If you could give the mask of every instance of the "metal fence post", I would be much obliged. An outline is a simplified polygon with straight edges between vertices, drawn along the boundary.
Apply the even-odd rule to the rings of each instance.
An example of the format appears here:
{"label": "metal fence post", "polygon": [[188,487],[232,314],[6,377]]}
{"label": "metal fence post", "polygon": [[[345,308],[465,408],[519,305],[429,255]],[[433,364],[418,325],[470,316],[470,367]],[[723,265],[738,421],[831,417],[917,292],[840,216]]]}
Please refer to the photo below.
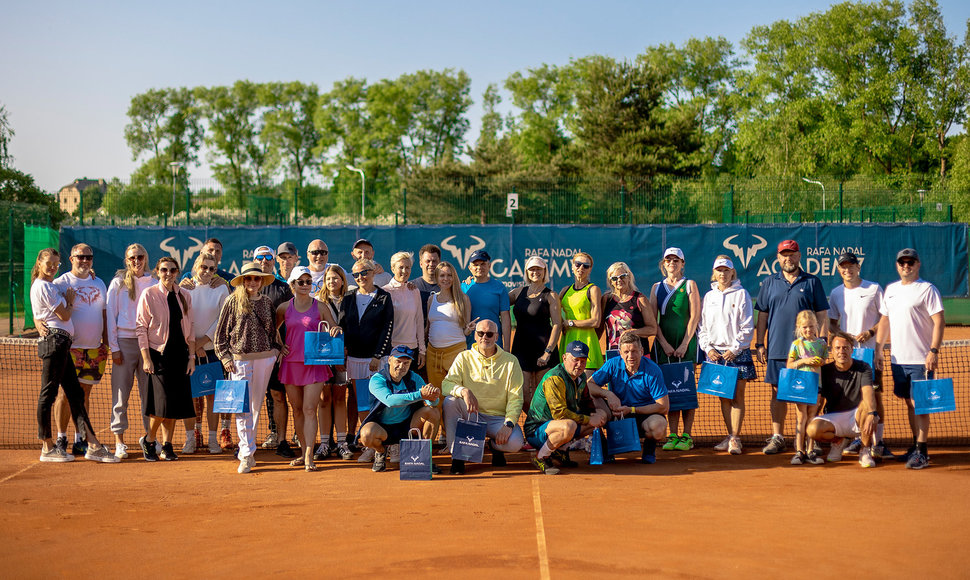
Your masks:
{"label": "metal fence post", "polygon": [[294,209],[293,218],[293,224],[298,226],[298,197],[299,187],[294,185],[293,196],[293,205]]}
{"label": "metal fence post", "polygon": [[403,196],[403,224],[407,226],[407,191],[406,187],[402,188]]}
{"label": "metal fence post", "polygon": [[186,202],[186,226],[191,226],[191,195],[190,191],[187,186],[185,190]]}
{"label": "metal fence post", "polygon": [[621,182],[620,189],[620,223],[625,225],[626,217],[626,204],[625,187]]}
{"label": "metal fence post", "polygon": [[843,184],[845,183],[840,181],[839,186],[838,219],[839,223],[843,223],[843,194],[844,196]]}

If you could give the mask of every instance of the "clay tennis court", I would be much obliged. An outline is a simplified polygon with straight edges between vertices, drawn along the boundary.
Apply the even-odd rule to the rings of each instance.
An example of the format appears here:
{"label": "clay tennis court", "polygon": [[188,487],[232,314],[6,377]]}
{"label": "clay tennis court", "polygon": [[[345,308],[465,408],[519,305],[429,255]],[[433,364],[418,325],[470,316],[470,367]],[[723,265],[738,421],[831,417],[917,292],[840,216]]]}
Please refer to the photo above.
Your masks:
{"label": "clay tennis court", "polygon": [[[814,577],[819,576],[966,577],[964,538],[970,526],[970,449],[930,444],[931,468],[915,473],[896,461],[862,470],[850,455],[842,463],[817,466],[789,466],[790,454],[763,456],[747,438],[744,456],[717,455],[707,444],[689,452],[661,452],[656,465],[641,465],[636,454],[621,456],[615,465],[581,467],[556,476],[541,476],[528,465],[528,453],[510,455],[510,467],[470,466],[466,476],[441,476],[430,482],[400,482],[396,470],[376,474],[358,463],[327,460],[315,474],[292,468],[270,451],[257,451],[257,468],[248,476],[237,475],[232,457],[201,454],[151,465],[134,458],[113,466],[80,461],[64,465],[38,463],[37,449],[0,451],[0,538],[4,543],[3,570],[6,577],[90,576],[117,577],[265,575],[334,577],[364,574],[398,577],[429,574],[466,577]],[[745,432],[761,433],[765,423],[762,386],[753,383]],[[0,419],[34,437],[33,408],[19,409],[17,417],[5,406]],[[890,401],[888,441],[905,434],[905,420],[896,401]],[[703,396],[698,424],[705,424],[714,402]],[[935,417],[931,437],[947,427],[949,413]],[[968,337],[970,329],[947,328],[947,341]],[[30,375],[36,360],[21,359],[16,372]],[[107,441],[105,414],[91,417]]]}

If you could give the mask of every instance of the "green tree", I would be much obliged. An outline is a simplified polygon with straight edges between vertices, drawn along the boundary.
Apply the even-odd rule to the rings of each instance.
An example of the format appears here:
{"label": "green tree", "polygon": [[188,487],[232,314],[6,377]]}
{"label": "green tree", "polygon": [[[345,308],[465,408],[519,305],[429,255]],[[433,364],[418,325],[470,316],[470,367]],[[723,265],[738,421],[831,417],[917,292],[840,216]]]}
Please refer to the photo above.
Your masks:
{"label": "green tree", "polygon": [[318,129],[314,122],[314,117],[320,105],[319,91],[316,85],[297,82],[288,83],[267,83],[260,88],[260,102],[269,109],[264,115],[265,124],[261,134],[262,139],[270,144],[276,156],[286,167],[291,177],[297,181],[298,187],[302,188],[307,175],[312,172],[317,164],[319,152],[333,145],[333,138],[325,139],[325,134]]}
{"label": "green tree", "polygon": [[192,91],[185,88],[171,89],[153,89],[133,97],[128,110],[129,123],[125,128],[125,139],[132,152],[132,159],[137,160],[146,153],[150,156],[136,172],[136,176],[151,183],[169,183],[171,179],[170,162],[181,162],[185,170],[179,174],[183,188],[187,182],[189,164],[197,164],[199,150],[203,141],[203,131],[199,109]]}
{"label": "green tree", "polygon": [[9,143],[15,135],[15,133],[10,124],[8,116],[8,112],[4,104],[0,104],[0,168],[12,167],[13,162],[13,158],[9,151]]}
{"label": "green tree", "polygon": [[512,118],[510,132],[513,147],[525,165],[552,165],[572,139],[567,127],[576,110],[575,99],[575,78],[571,66],[561,67],[545,64],[539,67],[528,69],[526,73],[516,72],[509,76],[504,83],[505,87],[511,94],[512,104],[521,111]]}
{"label": "green tree", "polygon": [[61,210],[54,196],[49,195],[36,185],[33,177],[12,167],[2,166],[0,170],[0,200],[46,206],[52,225],[56,228],[61,221],[67,217],[66,213]]}
{"label": "green tree", "polygon": [[259,137],[257,123],[259,103],[256,84],[249,81],[238,81],[231,86],[199,87],[194,90],[203,108],[209,131],[205,141],[212,149],[212,167],[215,178],[230,192],[236,208],[244,207],[247,193],[254,181],[256,173],[253,168],[253,152],[259,148],[253,144]]}

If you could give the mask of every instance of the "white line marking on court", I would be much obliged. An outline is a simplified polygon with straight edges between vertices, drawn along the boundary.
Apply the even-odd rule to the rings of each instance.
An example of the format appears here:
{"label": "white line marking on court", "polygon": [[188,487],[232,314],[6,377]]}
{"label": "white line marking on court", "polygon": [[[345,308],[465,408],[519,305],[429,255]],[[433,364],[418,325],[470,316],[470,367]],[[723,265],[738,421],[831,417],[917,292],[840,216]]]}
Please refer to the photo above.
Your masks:
{"label": "white line marking on court", "polygon": [[33,463],[14,473],[0,480],[0,485],[15,477],[40,464],[38,463]]}
{"label": "white line marking on court", "polygon": [[542,580],[548,580],[550,576],[546,542],[538,482],[538,478],[534,477],[532,481],[535,518],[536,531],[540,578]]}

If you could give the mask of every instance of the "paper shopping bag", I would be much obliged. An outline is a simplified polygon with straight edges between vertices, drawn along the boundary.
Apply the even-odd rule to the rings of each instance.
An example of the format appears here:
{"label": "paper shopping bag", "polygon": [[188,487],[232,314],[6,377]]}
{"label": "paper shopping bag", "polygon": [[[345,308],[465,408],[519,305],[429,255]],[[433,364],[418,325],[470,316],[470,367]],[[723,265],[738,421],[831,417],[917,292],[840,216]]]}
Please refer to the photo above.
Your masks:
{"label": "paper shopping bag", "polygon": [[818,403],[819,381],[820,374],[810,371],[782,368],[779,373],[778,392],[777,399],[786,401],[813,405]]}
{"label": "paper shopping bag", "polygon": [[660,365],[666,387],[667,387],[670,411],[680,411],[698,408],[697,392],[695,384],[694,364],[689,362],[681,362]]}
{"label": "paper shopping bag", "polygon": [[610,421],[606,423],[607,440],[607,454],[614,455],[634,451],[640,451],[641,447],[637,425],[637,421],[635,417],[629,417],[621,419]]}
{"label": "paper shopping bag", "polygon": [[249,388],[247,380],[216,380],[215,394],[213,406],[213,412],[218,413],[251,413]]}
{"label": "paper shopping bag", "polygon": [[728,399],[734,399],[736,389],[738,373],[738,368],[709,362],[703,362],[701,372],[698,382],[697,391],[706,394]]}
{"label": "paper shopping bag", "polygon": [[912,381],[912,393],[915,409],[915,414],[922,415],[952,411],[956,411],[953,378],[943,378],[942,379],[920,380]]}
{"label": "paper shopping bag", "polygon": [[[324,320],[318,324],[318,332],[309,331],[304,334],[304,365],[339,365],[344,364],[344,339],[342,334],[334,337],[329,334],[329,326]],[[327,330],[319,331],[321,325],[327,325]]]}
{"label": "paper shopping bag", "polygon": [[215,391],[216,381],[224,379],[224,374],[223,367],[221,362],[217,361],[196,366],[194,372],[190,378],[192,397],[197,398],[214,394]]}
{"label": "paper shopping bag", "polygon": [[432,480],[431,468],[432,462],[432,455],[431,440],[421,438],[420,432],[416,429],[410,429],[409,438],[400,440],[400,480]]}
{"label": "paper shopping bag", "polygon": [[471,416],[467,419],[459,418],[455,432],[451,458],[469,462],[481,463],[484,455],[486,434],[486,423],[477,421],[477,413],[475,421],[471,420]]}

